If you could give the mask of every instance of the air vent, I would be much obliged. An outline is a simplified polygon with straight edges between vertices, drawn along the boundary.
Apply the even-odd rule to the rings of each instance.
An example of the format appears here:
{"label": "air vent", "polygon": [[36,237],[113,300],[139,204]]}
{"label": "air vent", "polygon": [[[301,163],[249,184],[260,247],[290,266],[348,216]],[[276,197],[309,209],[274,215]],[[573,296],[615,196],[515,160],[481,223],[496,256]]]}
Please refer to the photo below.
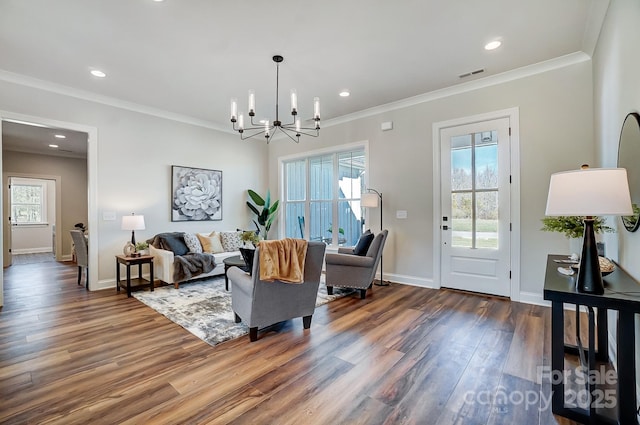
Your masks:
{"label": "air vent", "polygon": [[459,78],[465,78],[470,76],[479,74],[484,72],[486,70],[484,69],[480,69],[476,70],[459,75]]}

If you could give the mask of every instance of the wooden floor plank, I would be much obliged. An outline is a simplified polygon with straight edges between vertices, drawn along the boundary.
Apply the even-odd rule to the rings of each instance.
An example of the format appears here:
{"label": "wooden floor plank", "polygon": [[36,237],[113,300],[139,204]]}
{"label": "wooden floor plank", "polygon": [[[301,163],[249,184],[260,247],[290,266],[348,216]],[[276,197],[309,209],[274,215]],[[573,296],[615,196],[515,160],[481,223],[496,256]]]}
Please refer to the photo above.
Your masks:
{"label": "wooden floor plank", "polygon": [[4,270],[5,305],[0,311],[0,423],[79,424],[186,424],[470,424],[501,423],[572,424],[545,411],[537,412],[515,404],[483,404],[467,396],[487,389],[494,396],[500,387],[510,391],[550,391],[549,386],[537,383],[530,372],[538,365],[549,365],[550,309],[516,303],[503,299],[446,290],[434,290],[395,284],[372,288],[363,301],[356,293],[317,308],[310,329],[304,330],[299,318],[260,332],[258,342],[251,343],[246,336],[211,347],[161,315],[115,288],[91,293],[77,283],[77,268],[71,263],[48,262],[12,266]]}

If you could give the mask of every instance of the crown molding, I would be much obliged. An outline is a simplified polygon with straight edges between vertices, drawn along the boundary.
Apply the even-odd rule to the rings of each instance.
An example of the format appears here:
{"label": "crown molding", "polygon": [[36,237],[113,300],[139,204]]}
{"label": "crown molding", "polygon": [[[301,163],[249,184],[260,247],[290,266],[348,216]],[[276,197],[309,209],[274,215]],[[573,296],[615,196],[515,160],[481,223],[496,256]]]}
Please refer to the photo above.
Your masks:
{"label": "crown molding", "polygon": [[323,128],[332,126],[379,114],[413,106],[424,103],[489,87],[554,70],[591,60],[591,57],[585,53],[580,51],[542,62],[471,81],[441,89],[393,102],[381,105],[336,118],[324,121]]}
{"label": "crown molding", "polygon": [[161,118],[220,131],[228,132],[227,130],[212,122],[143,105],[79,89],[7,71],[0,69],[0,80],[11,83],[38,89],[54,93],[110,106]]}
{"label": "crown molding", "polygon": [[[580,51],[542,62],[494,75],[463,83],[393,102],[323,121],[322,128],[329,127],[403,108],[477,90],[483,88],[501,84],[591,60],[589,55]],[[236,132],[212,122],[147,106],[62,85],[6,71],[0,69],[0,80],[93,102],[144,114],[232,134]]]}

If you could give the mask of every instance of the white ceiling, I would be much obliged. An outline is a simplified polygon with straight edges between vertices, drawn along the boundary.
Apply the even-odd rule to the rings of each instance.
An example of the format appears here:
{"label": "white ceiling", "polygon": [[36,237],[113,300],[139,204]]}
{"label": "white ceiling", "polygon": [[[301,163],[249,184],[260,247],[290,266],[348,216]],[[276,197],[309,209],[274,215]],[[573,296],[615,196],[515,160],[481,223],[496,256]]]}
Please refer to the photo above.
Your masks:
{"label": "white ceiling", "polygon": [[[275,118],[275,66],[271,58],[276,53],[285,56],[280,69],[280,120],[289,121],[289,87],[298,89],[300,118],[311,118],[313,96],[320,96],[323,122],[410,97],[579,52],[591,55],[609,1],[601,0],[328,0],[317,2],[301,0],[258,1],[175,0],[0,0],[0,78],[43,87],[80,97],[136,109],[223,130],[229,130],[229,100],[237,96],[241,112],[246,110],[247,89],[256,90],[257,118]],[[484,43],[499,38],[504,45],[495,51],[484,51]],[[95,67],[108,75],[102,80],[88,74]],[[458,75],[479,69],[486,71],[461,80]],[[352,93],[347,99],[337,96],[345,88]]]}

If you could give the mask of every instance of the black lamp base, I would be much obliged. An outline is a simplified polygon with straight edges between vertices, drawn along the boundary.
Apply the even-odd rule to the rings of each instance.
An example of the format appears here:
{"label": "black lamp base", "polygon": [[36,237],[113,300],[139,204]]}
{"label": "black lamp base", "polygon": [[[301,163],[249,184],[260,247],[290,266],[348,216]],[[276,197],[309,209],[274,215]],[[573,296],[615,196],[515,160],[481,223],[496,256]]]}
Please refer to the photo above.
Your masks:
{"label": "black lamp base", "polygon": [[584,235],[582,253],[580,261],[580,265],[576,282],[576,287],[578,292],[600,295],[604,294],[604,286],[601,273],[594,230],[594,219],[588,216],[584,221]]}

